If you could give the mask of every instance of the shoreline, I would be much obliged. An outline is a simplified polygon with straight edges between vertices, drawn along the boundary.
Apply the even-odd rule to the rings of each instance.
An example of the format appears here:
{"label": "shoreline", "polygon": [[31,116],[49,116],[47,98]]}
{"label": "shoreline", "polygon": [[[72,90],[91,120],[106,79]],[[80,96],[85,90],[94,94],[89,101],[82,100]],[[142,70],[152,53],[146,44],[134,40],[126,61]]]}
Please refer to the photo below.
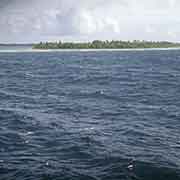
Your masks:
{"label": "shoreline", "polygon": [[168,48],[135,48],[119,49],[32,49],[34,48],[26,49],[0,49],[0,53],[29,53],[27,52],[32,53],[30,52],[34,53],[43,52],[41,53],[50,52],[115,52],[122,51],[120,52],[125,51],[161,51],[176,50],[180,50],[180,47],[172,47]]}

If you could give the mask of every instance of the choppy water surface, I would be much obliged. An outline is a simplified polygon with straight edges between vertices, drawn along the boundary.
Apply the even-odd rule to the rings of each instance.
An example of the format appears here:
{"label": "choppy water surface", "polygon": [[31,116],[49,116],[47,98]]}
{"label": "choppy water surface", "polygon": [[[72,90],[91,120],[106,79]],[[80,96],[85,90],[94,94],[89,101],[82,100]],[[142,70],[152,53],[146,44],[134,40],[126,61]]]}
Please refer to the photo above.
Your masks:
{"label": "choppy water surface", "polygon": [[0,179],[7,180],[104,180],[180,180],[180,50],[173,51],[115,52],[58,52],[36,53],[0,53]]}

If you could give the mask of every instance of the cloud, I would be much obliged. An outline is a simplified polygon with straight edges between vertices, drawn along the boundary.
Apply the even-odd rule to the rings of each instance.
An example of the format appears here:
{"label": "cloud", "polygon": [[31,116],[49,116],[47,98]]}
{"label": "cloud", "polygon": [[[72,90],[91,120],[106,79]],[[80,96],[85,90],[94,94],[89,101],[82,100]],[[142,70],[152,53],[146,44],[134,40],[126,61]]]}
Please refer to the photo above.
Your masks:
{"label": "cloud", "polygon": [[180,14],[179,10],[180,6],[180,1],[176,0],[128,0],[113,0],[109,1],[105,0],[76,0],[78,1],[70,0],[55,0],[51,1],[47,0],[33,0],[29,1],[19,0],[1,0],[0,5],[0,25],[1,29],[0,36],[0,42],[31,42],[52,40],[84,41],[96,39],[117,39],[130,40],[134,39],[159,40],[180,41],[178,37],[180,34]]}

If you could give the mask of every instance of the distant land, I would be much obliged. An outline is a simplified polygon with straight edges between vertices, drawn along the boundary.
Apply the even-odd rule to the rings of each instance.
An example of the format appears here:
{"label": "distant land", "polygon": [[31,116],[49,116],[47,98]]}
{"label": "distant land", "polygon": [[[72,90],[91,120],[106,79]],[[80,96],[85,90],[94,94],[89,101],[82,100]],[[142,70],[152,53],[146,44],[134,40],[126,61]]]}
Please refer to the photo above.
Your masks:
{"label": "distant land", "polygon": [[12,46],[22,46],[20,47],[25,46],[33,46],[36,44],[28,43],[30,44],[26,43],[21,43],[23,44],[19,43],[0,43],[0,46],[6,47],[7,45],[7,47]]}
{"label": "distant land", "polygon": [[55,42],[41,42],[37,44],[34,44],[32,45],[33,49],[132,49],[130,48],[134,49],[139,48],[137,49],[146,48],[180,48],[180,43],[176,43],[165,41],[141,41],[137,40],[131,41],[113,41],[115,40],[109,41],[105,41],[95,40],[91,42],[61,42],[63,41]]}
{"label": "distant land", "polygon": [[33,49],[31,48],[35,45],[31,44],[18,44],[14,43],[8,44],[2,44],[1,42],[0,47],[0,52],[4,52],[8,51],[6,52],[17,51],[29,51]]}

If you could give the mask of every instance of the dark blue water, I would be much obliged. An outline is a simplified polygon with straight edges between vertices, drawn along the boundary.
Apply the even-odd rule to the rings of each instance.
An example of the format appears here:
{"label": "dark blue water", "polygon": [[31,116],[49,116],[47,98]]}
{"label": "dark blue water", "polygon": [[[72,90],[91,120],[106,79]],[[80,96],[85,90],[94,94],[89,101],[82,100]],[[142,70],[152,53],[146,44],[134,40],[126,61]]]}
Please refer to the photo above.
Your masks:
{"label": "dark blue water", "polygon": [[7,180],[180,180],[180,50],[171,51],[113,52],[60,52],[38,53],[0,53],[0,179]]}

